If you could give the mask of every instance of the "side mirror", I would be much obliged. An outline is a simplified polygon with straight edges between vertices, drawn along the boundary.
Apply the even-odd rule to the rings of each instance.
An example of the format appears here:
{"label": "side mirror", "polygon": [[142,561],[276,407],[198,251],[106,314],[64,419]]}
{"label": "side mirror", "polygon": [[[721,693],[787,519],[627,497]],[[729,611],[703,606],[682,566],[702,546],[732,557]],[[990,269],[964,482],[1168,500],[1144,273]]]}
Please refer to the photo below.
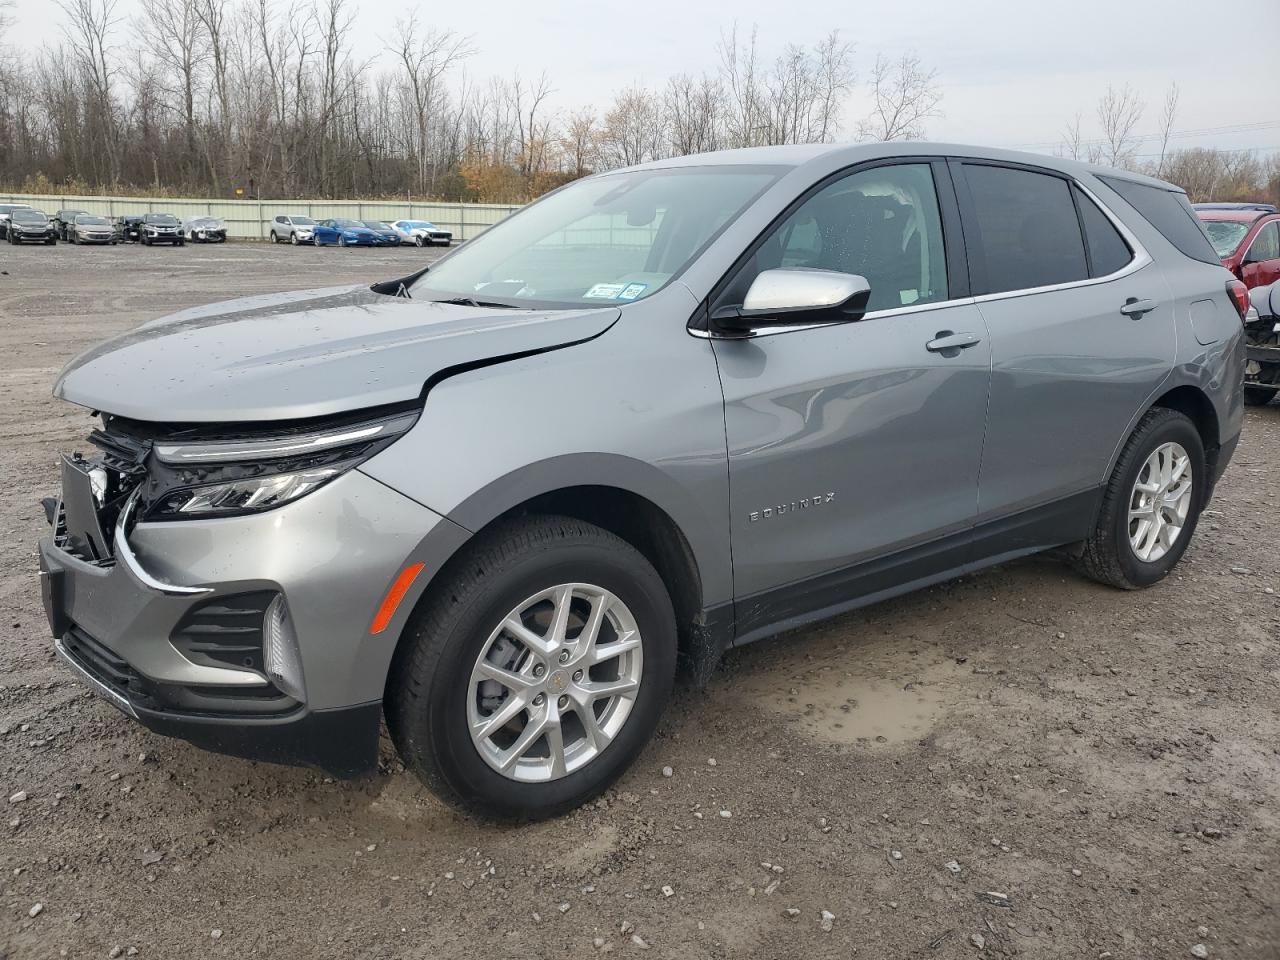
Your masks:
{"label": "side mirror", "polygon": [[718,311],[714,318],[717,325],[733,330],[746,331],[765,325],[796,325],[859,320],[865,314],[870,292],[870,283],[863,276],[828,270],[794,268],[765,270],[758,275],[749,287],[741,307]]}

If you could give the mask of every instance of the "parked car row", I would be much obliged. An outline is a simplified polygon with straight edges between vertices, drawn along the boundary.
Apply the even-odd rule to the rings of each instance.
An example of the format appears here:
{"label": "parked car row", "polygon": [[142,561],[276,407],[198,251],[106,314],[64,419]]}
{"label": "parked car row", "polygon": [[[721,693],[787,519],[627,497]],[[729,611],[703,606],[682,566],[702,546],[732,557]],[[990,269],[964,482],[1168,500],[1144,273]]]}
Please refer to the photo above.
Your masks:
{"label": "parked car row", "polygon": [[130,214],[118,216],[113,219],[80,209],[66,208],[57,210],[52,217],[26,204],[2,204],[0,208],[0,238],[15,244],[26,242],[40,242],[52,245],[60,240],[75,244],[116,244],[120,242],[138,242],[148,246],[159,243],[181,246],[188,242],[222,242],[226,240],[226,224],[218,218],[202,216],[181,220],[171,214],[161,213]]}
{"label": "parked car row", "polygon": [[[188,242],[224,242],[227,238],[226,222],[214,217],[198,216],[183,220],[166,213],[125,214],[111,219],[81,209],[69,208],[59,209],[51,217],[27,204],[0,204],[0,239],[15,243],[31,241],[53,244],[60,240],[72,243],[100,243],[139,242],[144,245],[167,244],[181,246]],[[404,219],[391,222],[335,218],[319,221],[300,215],[278,215],[272,221],[268,235],[273,243],[349,246],[451,246],[453,233],[429,221]]]}
{"label": "parked car row", "polygon": [[452,232],[439,227],[430,221],[403,219],[389,223],[377,220],[359,220],[347,218],[334,218],[318,221],[303,215],[277,215],[272,222],[269,232],[269,239],[276,243],[349,246],[396,246],[408,244],[418,246],[450,246],[453,238]]}

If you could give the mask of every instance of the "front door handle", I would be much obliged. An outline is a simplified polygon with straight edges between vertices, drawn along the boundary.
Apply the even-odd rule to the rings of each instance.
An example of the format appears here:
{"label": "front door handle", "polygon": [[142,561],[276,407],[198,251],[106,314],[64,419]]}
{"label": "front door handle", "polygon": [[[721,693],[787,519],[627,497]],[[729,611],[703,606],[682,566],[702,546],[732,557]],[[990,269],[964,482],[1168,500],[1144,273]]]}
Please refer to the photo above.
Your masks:
{"label": "front door handle", "polygon": [[1141,299],[1130,297],[1125,302],[1120,309],[1121,313],[1134,319],[1138,319],[1146,313],[1153,311],[1157,305],[1155,301],[1150,299]]}
{"label": "front door handle", "polygon": [[932,352],[939,353],[946,357],[953,357],[958,355],[961,350],[975,345],[981,342],[981,338],[971,333],[965,332],[957,333],[947,330],[937,331],[934,339],[926,343],[926,349]]}

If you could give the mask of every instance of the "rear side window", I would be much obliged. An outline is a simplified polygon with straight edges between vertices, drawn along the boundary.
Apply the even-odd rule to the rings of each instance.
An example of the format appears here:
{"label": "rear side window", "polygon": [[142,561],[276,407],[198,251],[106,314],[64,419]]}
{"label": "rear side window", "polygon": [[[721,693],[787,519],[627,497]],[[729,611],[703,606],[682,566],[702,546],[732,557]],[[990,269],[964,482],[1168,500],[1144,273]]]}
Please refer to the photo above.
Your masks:
{"label": "rear side window", "polygon": [[1176,248],[1190,258],[1215,265],[1221,262],[1194,211],[1183,193],[1171,191],[1118,178],[1099,177],[1132,206]]}
{"label": "rear side window", "polygon": [[965,163],[964,170],[972,203],[979,248],[985,265],[987,294],[1035,288],[1083,280],[1089,276],[1086,252],[1069,182],[1059,177],[1013,168]]}
{"label": "rear side window", "polygon": [[1085,238],[1091,277],[1103,277],[1118,272],[1131,261],[1133,254],[1126,242],[1112,222],[1084,192],[1077,187],[1073,187]]}

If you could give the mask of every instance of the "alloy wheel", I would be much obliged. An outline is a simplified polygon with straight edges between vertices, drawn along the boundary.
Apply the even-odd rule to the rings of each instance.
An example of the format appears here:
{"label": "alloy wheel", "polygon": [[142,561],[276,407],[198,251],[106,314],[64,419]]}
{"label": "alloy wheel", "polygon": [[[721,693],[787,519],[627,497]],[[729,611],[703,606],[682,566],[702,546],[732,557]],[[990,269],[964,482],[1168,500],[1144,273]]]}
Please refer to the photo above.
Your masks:
{"label": "alloy wheel", "polygon": [[600,587],[582,582],[557,585],[527,598],[507,614],[488,637],[473,667],[468,686],[467,719],[473,744],[487,765],[508,779],[527,782],[547,782],[565,777],[594,760],[622,730],[634,705],[642,679],[643,647],[636,619],[622,599]]}
{"label": "alloy wheel", "polygon": [[1174,441],[1159,445],[1148,457],[1137,475],[1130,497],[1128,529],[1131,547],[1140,561],[1153,562],[1166,555],[1180,536],[1187,521],[1192,502],[1193,478],[1190,457],[1182,446]]}

